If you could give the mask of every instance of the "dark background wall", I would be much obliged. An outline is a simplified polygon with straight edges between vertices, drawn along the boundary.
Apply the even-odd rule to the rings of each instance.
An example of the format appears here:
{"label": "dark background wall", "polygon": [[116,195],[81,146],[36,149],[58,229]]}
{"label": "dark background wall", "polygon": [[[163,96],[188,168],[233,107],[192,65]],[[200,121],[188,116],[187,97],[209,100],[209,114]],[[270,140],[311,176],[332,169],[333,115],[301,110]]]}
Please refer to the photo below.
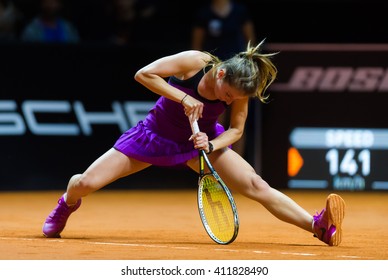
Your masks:
{"label": "dark background wall", "polygon": [[[66,136],[38,135],[29,128],[23,107],[26,101],[60,101],[71,105],[67,114],[53,113],[42,113],[35,115],[40,123],[70,123],[80,127],[74,111],[74,102],[80,101],[88,112],[112,112],[111,103],[118,101],[121,107],[126,102],[148,101],[153,102],[157,97],[132,80],[137,69],[157,58],[189,47],[193,14],[205,1],[139,1],[144,5],[155,5],[156,9],[153,16],[135,22],[133,39],[129,44],[119,46],[109,42],[111,18],[106,5],[110,1],[96,0],[66,0],[64,15],[74,22],[81,34],[81,42],[73,45],[33,44],[23,43],[17,40],[12,42],[0,42],[0,103],[0,128],[15,124],[15,119],[21,120],[26,130],[20,135],[0,135],[1,146],[0,159],[0,189],[63,189],[72,174],[83,171],[89,164],[110,147],[121,133],[117,125],[93,125],[92,135]],[[385,43],[387,36],[385,30],[385,4],[376,1],[299,1],[295,0],[255,1],[241,1],[250,7],[258,38],[266,38],[269,43]],[[115,183],[115,187],[196,187],[196,175],[188,170],[150,169]],[[16,0],[24,15],[19,31],[37,12],[37,1]],[[257,116],[251,113],[248,122],[249,140],[255,133],[254,120]],[[248,150],[247,159],[252,163],[255,156]],[[132,121],[126,116],[129,126]],[[250,139],[249,145],[256,145]]]}
{"label": "dark background wall", "polygon": [[[129,106],[136,109],[137,101],[154,103],[156,96],[140,86],[133,79],[134,72],[155,57],[164,54],[156,49],[152,50],[95,45],[80,45],[68,46],[62,45],[8,44],[1,46],[0,59],[1,63],[0,72],[0,189],[63,189],[71,175],[82,172],[98,157],[112,146],[121,133],[137,122],[132,116],[144,114],[142,110],[135,114],[131,114],[125,109]],[[178,187],[188,187],[190,183],[195,186],[196,175],[188,170],[175,170],[155,168],[150,169],[113,184],[117,187],[127,187],[137,188],[145,186],[151,187],[155,186],[171,188]],[[95,113],[112,114],[120,111],[121,127],[118,120],[105,124],[98,121],[88,122],[91,132],[87,133],[83,130],[81,118],[77,116],[75,107],[77,102],[82,105],[86,119]],[[57,133],[51,130],[62,125],[75,127],[78,131],[67,135],[62,132]],[[41,129],[49,125],[52,129],[48,132]],[[113,110],[113,103],[118,104],[119,109]],[[41,108],[49,101],[49,108]],[[27,111],[33,111],[33,116],[29,117]],[[65,104],[69,109],[64,109]]]}

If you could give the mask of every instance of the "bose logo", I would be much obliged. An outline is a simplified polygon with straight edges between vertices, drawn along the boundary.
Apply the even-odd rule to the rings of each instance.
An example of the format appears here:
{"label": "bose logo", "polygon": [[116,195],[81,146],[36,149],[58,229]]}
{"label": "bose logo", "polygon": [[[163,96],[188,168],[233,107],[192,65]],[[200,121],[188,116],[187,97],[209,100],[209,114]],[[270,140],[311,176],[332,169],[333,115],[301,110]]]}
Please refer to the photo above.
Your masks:
{"label": "bose logo", "polygon": [[[129,128],[137,124],[138,121],[144,118],[150,108],[153,106],[154,102],[141,102],[129,101],[122,104],[116,100],[111,103],[112,112],[87,112],[84,107],[82,101],[76,101],[72,103],[68,101],[28,100],[24,101],[21,105],[21,115],[18,111],[18,106],[15,100],[2,100],[0,103],[0,136],[5,135],[24,135],[28,128],[31,133],[35,135],[54,135],[77,136],[82,134],[89,136],[93,133],[92,125],[103,124],[117,125],[120,131],[123,132]],[[76,123],[65,123],[61,122],[55,123],[51,122],[47,123],[38,120],[37,114],[50,116],[50,114],[71,114],[75,115]]]}
{"label": "bose logo", "polygon": [[271,90],[278,91],[326,91],[335,92],[340,91],[363,92],[371,92],[375,91],[380,92],[388,92],[388,70],[381,67],[359,67],[355,69],[351,67],[331,67],[327,68],[319,67],[297,67],[292,74],[290,80],[286,83],[275,83],[271,86]]}

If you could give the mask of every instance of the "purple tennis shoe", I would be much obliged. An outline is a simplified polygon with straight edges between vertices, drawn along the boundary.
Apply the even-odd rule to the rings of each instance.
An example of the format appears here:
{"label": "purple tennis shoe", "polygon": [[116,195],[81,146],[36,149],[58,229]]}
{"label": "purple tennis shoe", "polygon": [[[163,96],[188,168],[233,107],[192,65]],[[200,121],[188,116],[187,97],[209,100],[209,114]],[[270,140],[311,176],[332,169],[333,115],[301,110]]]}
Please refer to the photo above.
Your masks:
{"label": "purple tennis shoe", "polygon": [[43,226],[43,233],[45,237],[52,238],[61,238],[60,234],[63,230],[70,215],[80,207],[81,203],[81,199],[78,200],[76,204],[72,206],[68,206],[65,201],[63,195],[58,201],[58,205],[50,214],[47,218]]}
{"label": "purple tennis shoe", "polygon": [[321,211],[321,213],[314,215],[313,218],[314,219],[313,224],[314,237],[316,237],[330,246],[337,246],[341,243],[342,239],[342,228],[341,228],[345,213],[345,203],[343,199],[338,195],[334,194],[330,194],[327,198],[326,203],[326,208]]}

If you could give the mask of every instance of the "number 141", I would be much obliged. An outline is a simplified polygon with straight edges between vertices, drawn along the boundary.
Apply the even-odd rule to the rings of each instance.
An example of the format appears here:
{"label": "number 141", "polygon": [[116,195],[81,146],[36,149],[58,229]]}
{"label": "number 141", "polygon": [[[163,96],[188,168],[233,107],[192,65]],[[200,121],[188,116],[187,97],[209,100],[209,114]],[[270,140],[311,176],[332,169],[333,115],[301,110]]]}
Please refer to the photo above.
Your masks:
{"label": "number 141", "polygon": [[357,173],[359,169],[359,165],[361,165],[361,173],[364,177],[370,174],[370,151],[367,149],[361,150],[357,155],[354,149],[350,149],[346,151],[341,161],[339,158],[339,153],[337,149],[330,149],[326,154],[326,159],[329,163],[329,170],[331,175],[335,175],[339,172],[348,174],[352,176]]}

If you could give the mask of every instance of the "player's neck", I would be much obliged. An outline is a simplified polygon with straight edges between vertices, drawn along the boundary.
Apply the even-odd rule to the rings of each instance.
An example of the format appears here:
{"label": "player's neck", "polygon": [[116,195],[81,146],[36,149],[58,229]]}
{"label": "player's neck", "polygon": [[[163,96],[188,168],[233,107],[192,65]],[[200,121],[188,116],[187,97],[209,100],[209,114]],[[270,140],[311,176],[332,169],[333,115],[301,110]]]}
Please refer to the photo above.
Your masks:
{"label": "player's neck", "polygon": [[209,100],[216,100],[216,98],[214,94],[214,91],[215,81],[211,72],[212,71],[210,71],[206,73],[199,83],[197,88],[198,92],[200,95],[202,97]]}

